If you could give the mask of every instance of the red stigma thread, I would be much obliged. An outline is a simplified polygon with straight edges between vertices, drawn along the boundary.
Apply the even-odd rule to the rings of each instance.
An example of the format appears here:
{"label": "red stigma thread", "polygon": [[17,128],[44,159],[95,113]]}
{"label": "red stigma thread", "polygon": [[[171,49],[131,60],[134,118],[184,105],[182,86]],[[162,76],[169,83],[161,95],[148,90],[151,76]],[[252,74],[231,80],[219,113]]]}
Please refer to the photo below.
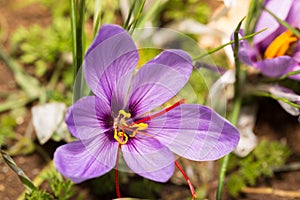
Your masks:
{"label": "red stigma thread", "polygon": [[168,112],[181,104],[183,104],[185,101],[185,99],[181,99],[181,100],[177,102],[171,106],[168,107],[161,111],[150,116],[146,117],[134,122],[136,124],[145,122],[151,120],[153,118],[159,117],[160,116],[167,112]]}
{"label": "red stigma thread", "polygon": [[189,178],[181,167],[177,161],[175,161],[175,164],[176,166],[183,175],[187,182],[189,186],[190,190],[192,194],[192,200],[193,200],[198,197],[197,196],[197,195],[193,186]]}

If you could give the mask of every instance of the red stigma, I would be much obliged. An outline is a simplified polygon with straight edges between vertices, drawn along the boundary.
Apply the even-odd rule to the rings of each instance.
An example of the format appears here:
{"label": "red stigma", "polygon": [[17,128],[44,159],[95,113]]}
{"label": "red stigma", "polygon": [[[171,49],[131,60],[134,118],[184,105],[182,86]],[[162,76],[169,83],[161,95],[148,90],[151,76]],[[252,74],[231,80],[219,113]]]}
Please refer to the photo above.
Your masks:
{"label": "red stigma", "polygon": [[198,197],[197,196],[197,195],[195,190],[189,178],[182,168],[181,167],[177,161],[175,161],[175,164],[176,166],[182,174],[186,180],[190,189],[192,196],[192,200],[193,200]]}
{"label": "red stigma", "polygon": [[174,104],[166,108],[159,112],[154,114],[138,120],[134,122],[136,124],[145,122],[157,117],[158,117],[166,113],[167,112],[168,112],[181,104],[185,103],[185,99],[182,99],[180,100]]}

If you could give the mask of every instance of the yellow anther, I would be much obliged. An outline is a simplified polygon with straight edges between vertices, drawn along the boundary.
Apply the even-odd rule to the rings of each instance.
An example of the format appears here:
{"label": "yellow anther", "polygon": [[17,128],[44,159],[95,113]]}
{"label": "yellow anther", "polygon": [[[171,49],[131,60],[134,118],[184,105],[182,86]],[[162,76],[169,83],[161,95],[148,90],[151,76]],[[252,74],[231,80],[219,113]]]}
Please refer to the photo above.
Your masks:
{"label": "yellow anther", "polygon": [[128,140],[128,136],[123,132],[118,132],[115,128],[114,130],[114,140],[115,138],[118,142],[118,143],[122,145],[126,144]]}
{"label": "yellow anther", "polygon": [[[148,128],[148,124],[144,123],[135,123],[128,125],[127,123],[127,119],[131,117],[131,114],[124,111],[125,110],[120,110],[118,116],[115,120],[116,120],[114,123],[114,138],[118,143],[122,145],[127,143],[129,137],[135,137],[139,130],[140,131],[145,130]],[[126,132],[123,131],[125,130]]]}
{"label": "yellow anther", "polygon": [[131,116],[131,114],[124,111],[125,110],[120,110],[119,113],[119,115],[123,115],[125,119],[126,118],[130,118]]}
{"label": "yellow anther", "polygon": [[290,48],[293,43],[298,41],[299,38],[293,34],[290,30],[288,30],[284,32],[277,37],[272,42],[267,48],[264,54],[264,57],[267,59],[274,58],[280,56],[286,55],[286,54]]}
{"label": "yellow anther", "polygon": [[146,130],[148,128],[148,124],[144,123],[137,123],[139,124],[134,124],[130,127],[137,128],[137,130]]}
{"label": "yellow anther", "polygon": [[144,123],[137,123],[139,124],[134,124],[131,126],[129,127],[132,128],[136,128],[133,132],[133,133],[128,136],[132,137],[136,137],[134,136],[136,135],[138,131],[145,130],[148,128],[148,124]]}
{"label": "yellow anther", "polygon": [[127,121],[126,123],[126,118],[130,118],[131,116],[131,114],[124,111],[125,110],[120,110],[119,113],[118,117],[117,117],[119,121],[119,123],[123,125],[128,126]]}

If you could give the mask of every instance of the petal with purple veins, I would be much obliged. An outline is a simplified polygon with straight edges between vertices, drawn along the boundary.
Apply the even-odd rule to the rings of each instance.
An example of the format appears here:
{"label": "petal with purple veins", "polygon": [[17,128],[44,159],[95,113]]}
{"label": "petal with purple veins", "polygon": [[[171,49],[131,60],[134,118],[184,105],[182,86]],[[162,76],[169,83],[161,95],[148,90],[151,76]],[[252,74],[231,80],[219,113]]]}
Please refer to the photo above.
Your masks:
{"label": "petal with purple veins", "polygon": [[[264,42],[264,40],[271,36],[280,26],[280,25],[275,18],[270,15],[270,14],[265,11],[263,11],[260,16],[255,28],[255,31],[259,31],[266,28],[268,29],[259,34],[254,37],[254,44],[256,45],[259,43]],[[283,20],[285,20],[287,17],[293,2],[293,0],[283,0],[285,1],[279,0],[271,0],[273,1],[268,1],[265,6],[268,9],[272,12],[276,14],[276,16]]]}
{"label": "petal with purple veins", "polygon": [[140,115],[150,111],[166,102],[178,93],[186,83],[188,80],[193,67],[192,65],[192,61],[189,55],[183,51],[179,50],[168,50],[163,52],[156,57],[152,60],[145,64],[137,73],[134,77],[131,86],[129,96],[129,101],[128,106],[134,116]]}
{"label": "petal with purple veins", "polygon": [[[84,69],[85,79],[92,92],[97,96],[106,100],[108,104],[111,104],[112,96],[114,92],[118,93],[117,96],[119,104],[125,104],[119,100],[125,99],[131,79],[125,78],[123,77],[131,77],[133,73],[139,58],[136,46],[128,33],[120,27],[115,25],[103,25],[100,30],[91,46],[88,50],[84,60]],[[116,92],[117,85],[122,85],[122,91],[119,87]],[[116,105],[121,106],[123,105]]]}
{"label": "petal with purple veins", "polygon": [[271,59],[267,59],[259,61],[256,64],[256,66],[262,73],[263,74],[270,77],[279,77],[285,75],[293,69],[297,64],[297,63],[292,57],[288,56],[280,56]]}
{"label": "petal with purple veins", "polygon": [[231,152],[237,145],[239,140],[239,134],[236,128],[214,111],[206,107],[198,105],[188,104],[183,104],[158,117],[153,118],[148,122],[149,126],[147,132],[166,146],[173,152],[188,159],[197,161],[216,160]]}
{"label": "petal with purple veins", "polygon": [[54,155],[54,164],[58,171],[64,176],[69,178],[76,183],[79,183],[88,179],[94,178],[102,175],[110,171],[115,165],[117,157],[118,143],[110,141],[110,137],[103,133],[101,136],[91,139],[83,141],[78,141],[63,145],[59,147],[56,151]]}
{"label": "petal with purple veins", "polygon": [[138,134],[135,138],[131,138],[126,145],[121,146],[124,159],[129,168],[135,173],[148,179],[159,182],[166,182],[172,175],[174,171],[174,164],[175,158],[172,152],[166,147],[162,145],[159,141],[152,137]]}
{"label": "petal with purple veins", "polygon": [[293,27],[300,28],[300,19],[299,15],[300,7],[300,1],[298,0],[294,0],[290,10],[288,16],[286,20],[289,24],[293,26]]}
{"label": "petal with purple veins", "polygon": [[91,138],[101,134],[111,129],[112,125],[111,110],[109,106],[106,102],[99,98],[95,96],[88,96],[80,99],[71,106],[68,110],[66,114],[66,123],[70,132],[73,136],[77,138],[84,139]]}

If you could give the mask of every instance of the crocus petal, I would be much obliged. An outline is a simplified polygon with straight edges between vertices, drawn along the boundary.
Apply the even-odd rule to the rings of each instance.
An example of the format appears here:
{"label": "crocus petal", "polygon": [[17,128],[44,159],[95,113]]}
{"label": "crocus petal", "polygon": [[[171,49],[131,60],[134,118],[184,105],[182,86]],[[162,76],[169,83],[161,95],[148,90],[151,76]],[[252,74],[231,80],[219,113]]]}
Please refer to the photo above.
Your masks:
{"label": "crocus petal", "polygon": [[64,103],[52,102],[54,103],[49,103],[35,106],[31,108],[32,114],[32,119],[33,125],[35,129],[37,137],[41,145],[47,142],[58,129],[63,120],[64,114],[66,109],[66,105]]}
{"label": "crocus petal", "polygon": [[189,104],[183,104],[160,116],[153,118],[148,122],[148,126],[147,132],[160,141],[163,145],[167,146],[170,150],[179,155],[186,158],[197,161],[215,160],[229,153],[237,146],[239,139],[239,134],[236,128],[214,111],[204,106]]}
{"label": "crocus petal", "polygon": [[[260,57],[259,52],[257,52],[257,50],[250,46],[250,45],[247,40],[241,40],[239,43],[238,57],[239,57],[241,61],[248,65],[253,66],[259,57]],[[244,37],[244,33],[242,29],[240,29],[239,32],[239,38],[240,38]],[[234,40],[234,34],[233,32],[230,38],[232,40]],[[232,44],[232,49],[234,49],[234,44]]]}
{"label": "crocus petal", "polygon": [[257,62],[256,65],[256,66],[262,73],[263,74],[270,77],[279,77],[286,74],[292,70],[297,64],[297,63],[294,59],[289,56],[281,56],[275,58],[262,60]]}
{"label": "crocus petal", "polygon": [[[270,14],[265,11],[264,10],[261,14],[259,19],[256,25],[255,31],[259,31],[266,28],[268,29],[259,34],[254,37],[254,44],[256,45],[261,42],[262,42],[270,37],[280,26],[280,25],[275,18],[270,15]],[[276,16],[283,20],[285,20],[287,17],[293,2],[293,0],[283,0],[285,1],[279,0],[271,0],[273,1],[268,1],[265,6],[268,9],[272,12],[276,14]]]}
{"label": "crocus petal", "polygon": [[[88,50],[84,62],[84,67],[85,79],[92,92],[97,96],[106,100],[111,105],[112,95],[115,92],[119,93],[114,96],[118,98],[117,103],[124,104],[124,102],[120,102],[121,99],[125,99],[131,79],[123,78],[132,76],[139,57],[135,44],[128,33],[120,27],[115,25],[106,25],[102,26],[92,45]],[[118,85],[122,85],[122,90],[116,86]],[[119,90],[114,91],[116,87]],[[124,106],[122,105],[116,105],[119,106]]]}
{"label": "crocus petal", "polygon": [[83,141],[78,141],[67,144],[59,147],[56,151],[54,155],[54,164],[58,171],[64,176],[69,178],[76,183],[79,183],[85,180],[97,177],[102,175],[106,173],[112,169],[115,165],[117,157],[118,146],[118,142],[112,142],[107,134],[103,134],[98,137],[91,139]]}
{"label": "crocus petal", "polygon": [[107,131],[111,128],[110,124],[109,119],[111,119],[111,110],[109,106],[106,102],[99,98],[95,96],[88,96],[80,99],[71,106],[68,110],[66,114],[66,123],[70,132],[73,136],[77,138],[84,139],[90,138],[103,133]]}
{"label": "crocus petal", "polygon": [[172,152],[168,148],[164,146],[157,140],[151,137],[146,136],[142,135],[138,135],[135,137],[130,139],[126,145],[121,146],[124,159],[130,169],[134,171],[135,173],[148,179],[153,180],[159,182],[166,182],[172,175],[174,171],[174,164],[175,158]]}
{"label": "crocus petal", "polygon": [[291,7],[287,18],[286,21],[292,25],[293,27],[300,28],[300,19],[299,15],[300,7],[300,1],[298,0],[293,0],[293,3]]}
{"label": "crocus petal", "polygon": [[[296,75],[289,76],[289,78],[299,81],[300,81],[300,74],[296,74]],[[291,71],[299,71],[300,70],[300,66],[298,65],[294,67]]]}
{"label": "crocus petal", "polygon": [[295,102],[300,102],[300,95],[297,94],[292,90],[288,88],[282,86],[277,85],[269,87],[269,89],[268,89],[271,94],[276,96],[280,98],[285,98],[290,101]]}
{"label": "crocus petal", "polygon": [[[287,88],[277,85],[273,86],[272,86],[268,89],[271,94],[276,96],[277,97],[286,99],[293,102],[300,102],[300,96],[295,93],[295,92],[288,88]],[[292,106],[287,103],[282,101],[283,100],[278,100],[278,102],[282,107],[285,111],[294,116],[298,116],[300,113],[300,109]]]}
{"label": "crocus petal", "polygon": [[259,56],[259,53],[253,48],[250,45],[246,40],[244,40],[240,42],[239,47],[238,55],[241,61],[248,65],[252,66],[254,65],[256,61]]}
{"label": "crocus petal", "polygon": [[287,103],[284,102],[280,100],[278,100],[278,102],[284,110],[290,114],[290,115],[295,116],[299,116],[300,114],[300,109],[292,106]]}
{"label": "crocus petal", "polygon": [[[300,70],[300,42],[298,42],[296,48],[294,50],[293,59],[295,59],[298,64],[292,69],[292,71],[296,71]],[[300,81],[300,74],[298,74],[296,75],[290,76],[289,78]]]}
{"label": "crocus petal", "polygon": [[189,78],[190,74],[192,70],[192,61],[189,55],[183,51],[179,50],[168,50],[163,52],[156,57],[152,60],[145,64],[137,73],[134,77],[132,83],[130,90],[129,97],[129,108],[135,117],[136,116],[148,112],[161,105],[177,94],[182,88],[186,83]]}

